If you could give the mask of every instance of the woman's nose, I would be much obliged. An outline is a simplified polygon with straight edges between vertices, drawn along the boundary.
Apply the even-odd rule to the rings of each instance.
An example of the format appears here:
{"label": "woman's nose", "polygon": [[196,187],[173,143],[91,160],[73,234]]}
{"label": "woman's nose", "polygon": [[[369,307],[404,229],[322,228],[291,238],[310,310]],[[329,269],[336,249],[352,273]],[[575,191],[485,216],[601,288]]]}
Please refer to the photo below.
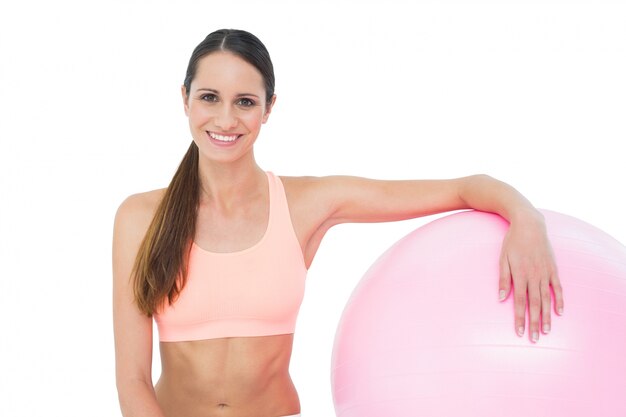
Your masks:
{"label": "woman's nose", "polygon": [[237,119],[235,114],[233,110],[228,106],[222,106],[218,113],[216,114],[214,124],[218,127],[224,131],[230,130],[236,127],[237,123]]}

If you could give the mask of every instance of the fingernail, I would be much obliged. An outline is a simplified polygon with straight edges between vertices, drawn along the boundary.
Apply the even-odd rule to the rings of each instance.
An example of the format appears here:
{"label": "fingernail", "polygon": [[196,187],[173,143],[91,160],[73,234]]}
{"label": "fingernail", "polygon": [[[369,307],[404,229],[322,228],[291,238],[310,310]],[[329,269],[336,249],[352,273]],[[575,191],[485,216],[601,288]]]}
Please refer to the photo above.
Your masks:
{"label": "fingernail", "polygon": [[523,336],[524,332],[524,328],[525,327],[522,326],[518,327],[517,332],[518,336]]}
{"label": "fingernail", "polygon": [[546,323],[542,326],[543,330],[544,333],[547,334],[550,332],[550,325]]}
{"label": "fingernail", "polygon": [[561,315],[563,314],[563,308],[561,307],[559,308],[558,309],[558,314]]}
{"label": "fingernail", "polygon": [[499,295],[499,300],[501,301],[505,299],[506,295],[506,291],[504,290],[500,290]]}
{"label": "fingernail", "polygon": [[532,333],[532,341],[535,342],[537,341],[539,337],[538,332],[537,333],[536,331]]}

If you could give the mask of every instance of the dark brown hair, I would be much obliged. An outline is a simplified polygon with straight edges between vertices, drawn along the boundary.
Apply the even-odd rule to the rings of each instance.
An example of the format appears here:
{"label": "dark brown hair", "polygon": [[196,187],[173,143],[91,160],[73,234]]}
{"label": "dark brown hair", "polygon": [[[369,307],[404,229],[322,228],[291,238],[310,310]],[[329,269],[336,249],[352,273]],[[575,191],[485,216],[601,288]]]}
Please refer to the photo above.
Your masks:
{"label": "dark brown hair", "polygon": [[[198,170],[198,149],[196,144],[192,141],[160,203],[138,251],[133,270],[134,294],[137,307],[150,318],[166,300],[170,305],[176,298],[186,283],[188,254],[194,237],[200,193],[200,182]],[[223,29],[211,33],[195,48],[191,56],[183,84],[189,97],[191,82],[195,76],[198,64],[201,58],[215,51],[227,51],[237,55],[255,67],[263,76],[266,93],[266,103],[270,102],[274,93],[275,78],[272,64],[268,51],[258,38],[246,31],[230,29]]]}

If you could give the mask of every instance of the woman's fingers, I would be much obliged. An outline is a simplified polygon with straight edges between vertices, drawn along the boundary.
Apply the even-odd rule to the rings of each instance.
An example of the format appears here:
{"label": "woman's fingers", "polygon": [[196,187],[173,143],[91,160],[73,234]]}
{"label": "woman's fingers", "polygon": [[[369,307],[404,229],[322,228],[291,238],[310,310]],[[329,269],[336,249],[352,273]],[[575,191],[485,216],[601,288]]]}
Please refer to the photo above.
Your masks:
{"label": "woman's fingers", "polygon": [[562,290],[558,276],[554,269],[538,272],[527,272],[533,268],[516,268],[512,266],[501,266],[500,288],[506,288],[504,275],[506,271],[513,270],[512,275],[513,286],[514,298],[515,324],[516,332],[521,337],[525,331],[525,322],[526,312],[528,308],[528,321],[529,337],[532,342],[537,342],[541,333],[548,334],[551,330],[551,313],[552,297],[551,286],[555,300],[555,310],[558,314],[562,314],[563,308],[563,299]]}
{"label": "woman's fingers", "polygon": [[549,334],[551,327],[551,295],[549,281],[545,280],[540,283],[541,301],[541,314],[542,330],[544,334]]}
{"label": "woman's fingers", "polygon": [[554,293],[555,301],[555,310],[558,315],[562,315],[564,310],[564,306],[563,295],[562,287],[557,272],[553,272],[550,279],[550,284]]}
{"label": "woman's fingers", "polygon": [[523,336],[526,329],[526,316],[528,315],[528,322],[529,337],[532,342],[537,342],[541,333],[548,334],[551,329],[551,314],[552,294],[549,288],[553,282],[556,304],[562,303],[562,291],[556,274],[550,274],[541,269],[537,270],[527,266],[523,267],[516,264],[510,265],[507,256],[503,254],[500,263],[500,276],[499,281],[500,301],[506,299],[511,290],[511,283],[513,282],[515,324],[516,334]]}
{"label": "woman's fingers", "polygon": [[[515,274],[515,283],[513,286],[514,304],[515,324],[516,333],[522,337],[525,331],[526,301],[527,290],[528,286],[525,280],[520,278],[521,274],[519,272]],[[502,301],[507,298],[511,290],[511,285],[514,279],[508,257],[505,252],[503,253],[500,260],[499,294],[499,300]]]}
{"label": "woman's fingers", "polygon": [[529,327],[530,338],[532,342],[538,342],[539,336],[540,324],[539,326],[542,305],[542,301],[540,289],[538,284],[539,278],[533,277],[527,281],[529,281],[528,286],[528,297],[529,319],[530,320]]}
{"label": "woman's fingers", "polygon": [[507,257],[503,254],[500,260],[499,286],[499,300],[504,301],[508,296],[510,292],[511,282],[511,274]]}
{"label": "woman's fingers", "polygon": [[553,252],[545,231],[545,224],[531,222],[522,228],[517,227],[512,223],[504,239],[500,259],[500,275],[499,279],[500,301],[505,300],[512,290],[514,295],[515,328],[517,334],[521,337],[525,332],[527,319],[530,341],[537,342],[541,333],[548,334],[551,330],[551,312],[552,296],[554,296],[555,311],[561,315],[563,311],[563,295]]}
{"label": "woman's fingers", "polygon": [[514,304],[515,324],[515,328],[518,336],[523,336],[525,329],[526,302],[527,286],[517,282],[514,286]]}

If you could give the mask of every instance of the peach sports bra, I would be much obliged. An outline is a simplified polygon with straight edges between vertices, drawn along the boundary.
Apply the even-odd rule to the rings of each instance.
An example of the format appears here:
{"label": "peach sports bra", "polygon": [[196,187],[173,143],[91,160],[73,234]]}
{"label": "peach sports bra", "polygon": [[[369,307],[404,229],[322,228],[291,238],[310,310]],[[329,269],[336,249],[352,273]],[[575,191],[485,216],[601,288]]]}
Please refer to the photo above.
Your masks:
{"label": "peach sports bra", "polygon": [[305,282],[307,272],[301,248],[292,224],[283,185],[279,177],[270,172],[266,172],[269,186],[269,217],[265,235],[251,247],[237,252],[217,253],[204,250],[192,242],[188,263],[187,281],[178,298],[170,305],[166,304],[153,315],[158,328],[160,342],[165,342],[198,340],[231,337],[263,336],[294,333],[296,320],[304,294]]}

